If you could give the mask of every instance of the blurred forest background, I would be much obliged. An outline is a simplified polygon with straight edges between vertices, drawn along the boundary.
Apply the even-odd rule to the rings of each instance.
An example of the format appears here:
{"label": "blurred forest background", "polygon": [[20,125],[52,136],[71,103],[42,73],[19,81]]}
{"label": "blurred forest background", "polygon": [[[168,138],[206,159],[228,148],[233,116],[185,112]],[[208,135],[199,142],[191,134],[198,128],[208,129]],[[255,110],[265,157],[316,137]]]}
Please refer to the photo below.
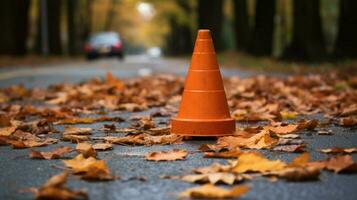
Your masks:
{"label": "blurred forest background", "polygon": [[[127,53],[139,53],[150,47],[161,47],[166,55],[175,56],[191,54],[197,28],[207,28],[212,30],[217,52],[243,52],[248,55],[307,61],[322,61],[357,57],[357,0],[351,0],[145,0],[1,0],[0,13],[0,55],[14,55],[18,56],[30,54],[43,55],[42,42],[48,41],[48,55],[71,56],[81,55],[84,43],[90,34],[103,31],[116,31],[121,35]],[[46,37],[41,34],[47,32]]]}

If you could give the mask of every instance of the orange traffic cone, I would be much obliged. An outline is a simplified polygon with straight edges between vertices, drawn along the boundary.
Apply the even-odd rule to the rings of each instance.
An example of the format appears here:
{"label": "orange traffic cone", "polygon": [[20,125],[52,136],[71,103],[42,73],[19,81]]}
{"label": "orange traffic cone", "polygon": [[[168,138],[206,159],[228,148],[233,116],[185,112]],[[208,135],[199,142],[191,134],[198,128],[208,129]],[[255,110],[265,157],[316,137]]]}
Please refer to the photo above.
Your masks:
{"label": "orange traffic cone", "polygon": [[230,117],[227,101],[219,68],[216,58],[215,50],[213,44],[210,32],[209,30],[199,30],[195,45],[190,67],[186,79],[184,92],[183,93],[179,111],[177,117],[172,119],[171,124],[171,132],[178,135],[197,136],[218,136],[231,135],[235,130],[235,120]]}

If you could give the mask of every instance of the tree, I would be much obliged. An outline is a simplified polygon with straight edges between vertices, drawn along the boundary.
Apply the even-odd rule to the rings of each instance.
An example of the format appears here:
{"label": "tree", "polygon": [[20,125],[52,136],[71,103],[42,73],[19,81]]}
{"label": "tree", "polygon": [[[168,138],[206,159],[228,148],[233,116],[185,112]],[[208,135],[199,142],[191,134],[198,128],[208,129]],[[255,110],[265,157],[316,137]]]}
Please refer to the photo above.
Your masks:
{"label": "tree", "polygon": [[166,51],[170,55],[179,55],[190,54],[193,48],[192,39],[191,29],[189,21],[191,12],[191,7],[188,0],[177,0],[175,1],[178,6],[178,11],[174,12],[172,11],[166,14],[167,19],[171,30],[167,37]]}
{"label": "tree", "polygon": [[274,28],[275,6],[276,8],[275,0],[257,0],[255,10],[255,23],[251,42],[250,43],[249,52],[254,55],[259,56],[270,56],[272,52],[273,36],[274,32]]}
{"label": "tree", "polygon": [[298,59],[302,60],[315,61],[322,60],[326,58],[326,50],[323,32],[322,33],[322,28],[320,12],[320,0],[293,0],[293,19],[294,17],[293,26],[293,36],[292,41],[285,51],[283,57],[290,59]]}
{"label": "tree", "polygon": [[220,51],[224,49],[222,38],[222,34],[223,14],[223,8],[224,0],[198,0],[198,25],[200,29],[210,29],[214,42],[216,50],[216,51]]}
{"label": "tree", "polygon": [[[62,1],[60,0],[46,0],[46,4],[47,15],[46,22],[47,20],[46,28],[47,26],[48,40],[48,53],[54,55],[61,55],[62,53],[61,27],[61,15]],[[41,16],[41,4],[42,6],[41,1],[39,1],[40,4],[39,15],[38,31],[37,38],[37,50],[40,52],[42,44],[42,39],[41,41],[42,35],[41,26],[43,20]]]}
{"label": "tree", "polygon": [[116,14],[115,10],[116,8],[117,0],[111,0],[108,12],[107,13],[106,22],[105,20],[104,29],[106,31],[110,31],[112,28],[113,22]]}
{"label": "tree", "polygon": [[339,24],[337,40],[336,40],[334,53],[336,57],[345,57],[356,58],[357,56],[357,16],[355,12],[357,11],[357,1],[355,0],[340,0],[340,8]]}
{"label": "tree", "polygon": [[68,0],[66,1],[67,5],[67,26],[68,32],[67,30],[68,38],[68,51],[69,55],[75,55],[79,53],[81,48],[80,44],[79,29],[80,23],[79,25],[78,5],[78,1],[72,0]]}
{"label": "tree", "polygon": [[22,55],[26,53],[26,43],[28,32],[28,17],[29,5],[30,1],[28,0],[14,1],[16,0],[3,0],[0,4],[0,26],[2,29],[0,32],[0,54],[18,55]]}
{"label": "tree", "polygon": [[234,0],[234,26],[236,45],[236,49],[239,50],[243,50],[243,51],[248,49],[248,47],[250,39],[250,33],[249,18],[247,10],[247,0]]}

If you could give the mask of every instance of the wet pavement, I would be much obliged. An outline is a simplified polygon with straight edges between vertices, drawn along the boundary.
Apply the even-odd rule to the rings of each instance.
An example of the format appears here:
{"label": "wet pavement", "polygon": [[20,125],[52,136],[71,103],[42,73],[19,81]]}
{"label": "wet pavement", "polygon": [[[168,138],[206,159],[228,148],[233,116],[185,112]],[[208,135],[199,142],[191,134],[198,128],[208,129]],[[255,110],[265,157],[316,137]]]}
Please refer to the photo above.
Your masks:
{"label": "wet pavement", "polygon": [[[74,176],[69,179],[68,183],[71,188],[88,190],[90,199],[112,200],[121,199],[176,199],[176,194],[188,188],[198,185],[176,180],[161,179],[162,175],[183,175],[188,174],[195,168],[209,165],[215,162],[226,163],[226,159],[211,159],[205,158],[196,150],[200,145],[206,143],[214,143],[214,140],[203,139],[188,141],[180,145],[157,145],[148,147],[144,146],[125,146],[115,145],[113,151],[99,152],[99,158],[105,160],[114,175],[121,176],[120,180],[108,182],[85,182]],[[125,62],[120,62],[115,59],[105,59],[92,62],[81,62],[70,64],[46,66],[30,68],[8,69],[4,68],[0,70],[0,87],[5,87],[14,84],[23,84],[27,87],[45,87],[54,83],[65,82],[78,82],[98,76],[102,77],[109,71],[120,78],[129,78],[152,73],[171,73],[184,75],[187,69],[188,64],[187,60],[161,59],[153,59],[140,56],[136,57],[128,57]],[[282,199],[310,200],[317,199],[336,199],[353,200],[357,199],[357,175],[345,174],[337,174],[323,171],[319,181],[303,182],[289,182],[280,180],[276,182],[270,182],[265,179],[258,179],[247,182],[252,188],[250,192],[240,199],[257,199],[271,200]],[[33,160],[28,157],[28,149],[12,149],[7,146],[0,146],[0,199],[33,199],[33,194],[20,193],[19,190],[42,185],[51,176],[63,171],[63,165],[60,160]],[[314,132],[305,131],[300,134],[307,145],[307,151],[311,153],[312,160],[325,159],[326,155],[316,151],[316,149],[334,147],[357,147],[357,133],[356,129],[338,127],[332,125],[328,128],[333,131],[334,135],[318,135]],[[147,152],[174,149],[174,148],[187,149],[190,153],[185,161],[167,162],[149,162],[144,160],[144,156]],[[267,151],[261,150],[269,159],[280,159],[288,162],[299,154]],[[252,74],[232,69],[223,69],[223,75],[228,76],[233,75],[248,76]],[[74,147],[76,145],[66,142],[61,142],[57,144],[35,149],[45,151],[63,145]],[[85,127],[91,127],[97,130],[101,128],[104,123],[97,123],[88,125],[77,125]],[[117,112],[111,114],[127,118],[131,113]],[[127,122],[117,124],[118,127],[130,126]],[[159,121],[168,121],[168,118],[154,118]],[[97,131],[93,136],[100,136],[104,133]],[[143,113],[133,113],[136,115],[147,114],[150,110]],[[59,125],[54,128],[61,130],[64,127]],[[357,153],[352,156],[357,162]],[[67,157],[72,157],[76,153],[72,153]],[[247,124],[238,124],[243,127]]]}

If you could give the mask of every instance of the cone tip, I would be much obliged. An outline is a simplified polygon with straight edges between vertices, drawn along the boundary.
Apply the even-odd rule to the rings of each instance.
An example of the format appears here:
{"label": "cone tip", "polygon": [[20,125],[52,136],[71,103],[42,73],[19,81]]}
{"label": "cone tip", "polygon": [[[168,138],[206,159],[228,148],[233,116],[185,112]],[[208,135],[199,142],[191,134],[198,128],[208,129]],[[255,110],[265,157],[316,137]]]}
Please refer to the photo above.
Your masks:
{"label": "cone tip", "polygon": [[211,39],[211,34],[209,29],[202,29],[198,30],[198,37],[196,38],[201,39]]}

